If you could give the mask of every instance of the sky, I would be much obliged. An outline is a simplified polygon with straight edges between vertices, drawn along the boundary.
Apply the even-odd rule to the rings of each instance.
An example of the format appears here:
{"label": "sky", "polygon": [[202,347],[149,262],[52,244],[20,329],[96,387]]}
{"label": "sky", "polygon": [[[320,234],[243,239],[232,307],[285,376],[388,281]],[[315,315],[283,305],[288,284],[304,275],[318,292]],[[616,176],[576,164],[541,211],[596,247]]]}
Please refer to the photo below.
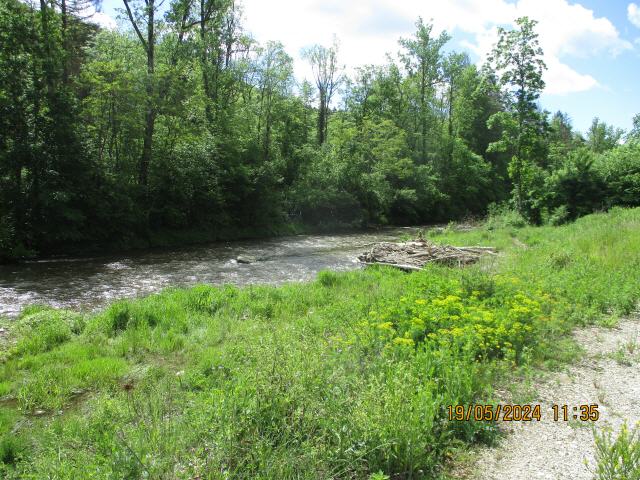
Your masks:
{"label": "sky", "polygon": [[[525,15],[539,22],[536,28],[547,68],[544,76],[546,87],[540,100],[541,107],[552,112],[560,110],[569,114],[577,131],[586,131],[595,115],[607,123],[629,130],[633,116],[640,111],[640,0],[582,0],[575,2],[564,0],[271,0],[239,0],[243,13],[243,26],[258,42],[281,41],[294,60],[296,77],[312,79],[310,68],[300,55],[301,49],[313,44],[331,45],[335,36],[339,43],[339,60],[350,74],[357,66],[385,63],[387,53],[395,55],[399,52],[398,38],[413,35],[418,17],[433,23],[435,32],[445,30],[453,37],[445,48],[468,53],[473,62],[481,64],[497,39],[497,26],[512,27],[515,19]],[[116,25],[117,9],[122,7],[122,0],[103,0],[102,8],[93,20],[112,28]],[[126,22],[118,22],[126,27]]]}

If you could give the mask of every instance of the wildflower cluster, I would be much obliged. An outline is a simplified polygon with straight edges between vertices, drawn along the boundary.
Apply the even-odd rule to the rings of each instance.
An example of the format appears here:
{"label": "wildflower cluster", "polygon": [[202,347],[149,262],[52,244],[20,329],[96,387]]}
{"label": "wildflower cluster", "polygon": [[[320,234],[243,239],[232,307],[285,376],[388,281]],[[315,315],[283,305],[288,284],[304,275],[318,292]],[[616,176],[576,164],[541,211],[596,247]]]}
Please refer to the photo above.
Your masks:
{"label": "wildflower cluster", "polygon": [[419,288],[393,302],[389,302],[369,312],[369,318],[360,325],[368,329],[370,339],[390,346],[412,347],[423,343],[434,347],[453,346],[469,351],[477,358],[506,358],[519,361],[524,348],[535,344],[542,323],[549,319],[552,298],[539,290],[524,289],[515,278],[494,277],[491,292],[465,289],[460,280],[452,279],[426,291]]}

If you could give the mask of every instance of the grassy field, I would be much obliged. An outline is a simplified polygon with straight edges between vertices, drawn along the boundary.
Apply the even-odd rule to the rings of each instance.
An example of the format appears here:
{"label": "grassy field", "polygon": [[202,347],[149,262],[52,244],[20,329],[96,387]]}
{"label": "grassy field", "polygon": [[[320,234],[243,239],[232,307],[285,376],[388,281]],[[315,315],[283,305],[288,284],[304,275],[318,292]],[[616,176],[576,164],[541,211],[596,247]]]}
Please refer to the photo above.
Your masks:
{"label": "grassy field", "polygon": [[446,475],[442,468],[453,453],[471,442],[489,442],[496,436],[495,425],[478,422],[449,422],[447,405],[492,402],[494,387],[526,372],[571,360],[578,352],[566,335],[574,326],[594,322],[611,323],[633,310],[640,293],[640,209],[615,211],[589,216],[563,227],[522,227],[504,218],[467,233],[446,231],[431,238],[435,241],[460,245],[494,245],[503,255],[465,270],[436,267],[410,274],[382,267],[347,273],[321,272],[315,282],[278,287],[257,286],[245,288],[201,286],[186,290],[171,289],[144,299],[118,302],[93,317],[39,307],[27,308],[10,329],[14,342],[2,352],[0,367],[0,477],[32,479],[307,478],[432,478]]}

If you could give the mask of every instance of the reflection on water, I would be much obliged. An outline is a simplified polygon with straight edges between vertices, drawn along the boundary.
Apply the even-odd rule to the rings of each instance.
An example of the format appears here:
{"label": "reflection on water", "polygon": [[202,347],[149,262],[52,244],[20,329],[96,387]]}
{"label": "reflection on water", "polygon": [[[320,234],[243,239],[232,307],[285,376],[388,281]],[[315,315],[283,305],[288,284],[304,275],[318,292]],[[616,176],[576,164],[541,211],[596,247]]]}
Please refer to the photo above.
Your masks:
{"label": "reflection on water", "polygon": [[[251,283],[279,284],[284,282],[307,280],[323,269],[346,270],[358,268],[355,255],[376,241],[397,240],[402,234],[413,234],[419,229],[411,227],[387,229],[374,232],[332,235],[309,235],[277,238],[268,240],[229,242],[169,250],[139,252],[126,256],[45,260],[16,265],[0,266],[0,315],[14,316],[26,305],[36,303],[80,309],[92,309],[102,306],[116,298],[141,296],[172,286],[186,286],[200,283],[245,285]],[[240,255],[257,259],[253,264],[240,264],[234,260]]]}

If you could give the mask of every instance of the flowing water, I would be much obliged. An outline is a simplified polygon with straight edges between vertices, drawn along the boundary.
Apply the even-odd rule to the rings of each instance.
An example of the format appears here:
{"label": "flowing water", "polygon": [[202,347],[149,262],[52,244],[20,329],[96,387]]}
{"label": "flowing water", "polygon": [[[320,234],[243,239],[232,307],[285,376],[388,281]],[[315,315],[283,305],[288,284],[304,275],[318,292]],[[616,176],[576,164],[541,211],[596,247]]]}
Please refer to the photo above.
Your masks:
{"label": "flowing water", "polygon": [[[13,265],[0,266],[0,315],[15,316],[27,304],[47,304],[52,306],[86,310],[96,309],[116,299],[146,295],[171,286],[187,286],[197,284],[229,284],[242,285],[259,283],[278,284],[285,282],[310,280],[322,269],[347,270],[360,268],[355,256],[376,242],[398,240],[404,235],[415,235],[417,227],[383,229],[373,232],[330,235],[303,235],[262,240],[226,242],[186,248],[142,251],[127,255],[42,260]],[[236,259],[241,256],[251,258],[251,264],[238,263]]]}

